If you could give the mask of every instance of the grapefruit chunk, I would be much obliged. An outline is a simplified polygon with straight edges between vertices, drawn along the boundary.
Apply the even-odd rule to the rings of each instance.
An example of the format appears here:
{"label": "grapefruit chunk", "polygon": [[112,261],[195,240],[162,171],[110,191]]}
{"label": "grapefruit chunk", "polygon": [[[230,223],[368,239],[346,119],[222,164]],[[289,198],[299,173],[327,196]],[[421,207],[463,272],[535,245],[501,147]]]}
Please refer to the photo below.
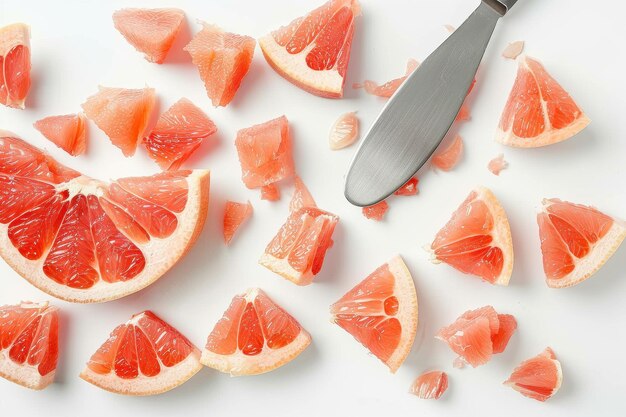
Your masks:
{"label": "grapefruit chunk", "polygon": [[102,389],[120,394],[131,395],[153,395],[168,391],[184,383],[201,369],[200,352],[191,342],[174,328],[149,310],[135,315],[125,323],[118,326],[113,330],[109,337],[91,357],[80,376],[84,380]]}
{"label": "grapefruit chunk", "polygon": [[388,366],[393,374],[405,360],[413,344],[418,322],[418,301],[412,277],[408,269],[400,256],[396,256],[387,263],[378,268],[330,307],[333,321],[349,333],[379,359]]}
{"label": "grapefruit chunk", "polygon": [[0,376],[13,382],[29,388],[39,390],[44,388],[53,382],[57,365],[58,351],[58,309],[45,303],[37,303],[23,302],[18,305],[0,306]]}
{"label": "grapefruit chunk", "polygon": [[317,207],[316,203],[314,199],[308,189],[299,176],[295,176],[294,183],[295,190],[289,205],[290,212],[294,212],[298,210],[303,207]]}
{"label": "grapefruit chunk", "polygon": [[280,200],[280,194],[281,196],[280,189],[275,185],[277,184],[274,183],[261,187],[261,199],[264,200],[272,201],[276,201]]}
{"label": "grapefruit chunk", "polygon": [[164,61],[183,23],[185,16],[183,10],[172,8],[140,9],[136,8],[126,8],[114,12],[113,16],[113,20],[115,27],[136,50],[144,53],[146,60],[159,64]]}
{"label": "grapefruit chunk", "polygon": [[31,65],[30,58],[30,28],[26,24],[20,23],[16,23],[0,28],[0,103],[6,106],[20,109],[24,109],[27,95],[29,91],[31,81],[30,74]]}
{"label": "grapefruit chunk", "polygon": [[198,68],[201,78],[204,83],[207,93],[214,106],[225,106],[231,102],[250,66],[256,45],[256,41],[252,37],[225,32],[216,26],[201,22],[203,28],[190,42],[184,49],[191,55],[192,61]]}
{"label": "grapefruit chunk", "polygon": [[394,191],[394,195],[403,196],[409,196],[416,195],[418,192],[418,185],[419,181],[417,177],[413,177],[406,183],[395,192]]}
{"label": "grapefruit chunk", "polygon": [[490,305],[481,308],[465,312],[454,323],[439,330],[437,338],[447,343],[454,352],[459,355],[460,359],[474,367],[487,363],[493,355],[504,351],[513,333],[518,326],[514,316],[499,314]]}
{"label": "grapefruit chunk", "polygon": [[271,300],[262,290],[255,288],[234,297],[230,305],[209,335],[201,359],[202,364],[233,376],[262,374],[273,370],[290,362],[306,349],[311,342],[311,337],[292,316]]}
{"label": "grapefruit chunk", "polygon": [[80,113],[78,114],[73,114],[47,117],[43,119],[39,120],[34,123],[34,127],[38,130],[49,140],[57,146],[73,156],[79,155],[85,152],[86,146],[85,117]]}
{"label": "grapefruit chunk", "polygon": [[412,385],[409,392],[422,399],[439,399],[448,388],[448,377],[446,373],[441,371],[433,371],[429,372],[425,372],[416,378]]}
{"label": "grapefruit chunk", "polygon": [[313,279],[320,271],[327,251],[333,244],[332,235],[339,218],[335,215],[314,207],[303,207],[290,214],[286,222],[267,246],[259,261],[260,264],[298,285],[309,285]]}
{"label": "grapefruit chunk", "polygon": [[361,13],[357,0],[331,0],[304,16],[303,16],[259,39],[259,44],[267,61],[276,72],[295,85],[310,93],[327,98],[339,98],[343,96],[343,89],[350,56],[355,17]]}
{"label": "grapefruit chunk", "polygon": [[159,117],[157,123],[148,136],[143,139],[143,143],[150,157],[157,162],[162,169],[166,170],[179,168],[202,143],[204,139],[214,134],[218,130],[213,122],[207,117],[205,113],[186,98],[182,98],[173,105]]}
{"label": "grapefruit chunk", "polygon": [[[380,85],[373,81],[367,80],[363,82],[362,86],[368,94],[384,98],[390,98],[397,90],[414,70],[420,65],[415,59],[409,59],[406,66],[405,75],[388,81],[381,85]],[[357,85],[357,87],[361,87],[361,85]]]}
{"label": "grapefruit chunk", "polygon": [[513,270],[513,249],[509,223],[504,210],[492,192],[485,187],[478,187],[472,191],[466,199],[454,213],[449,221],[437,234],[431,246],[435,262],[445,262],[463,273],[475,275],[492,284],[503,285],[508,285]]}
{"label": "grapefruit chunk", "polygon": [[371,219],[377,221],[382,221],[389,208],[388,203],[384,200],[371,206],[363,207],[362,209],[362,213],[366,218]]}
{"label": "grapefruit chunk", "polygon": [[543,265],[548,286],[554,288],[559,288],[573,286],[587,279],[597,272],[614,253],[621,244],[626,236],[626,228],[623,223],[591,207],[567,202],[556,199],[544,199],[543,204],[543,211],[537,215],[543,258]]}
{"label": "grapefruit chunk", "polygon": [[494,175],[499,176],[500,172],[504,169],[508,167],[508,162],[504,160],[504,156],[503,154],[499,154],[498,156],[489,161],[488,166],[489,171],[493,173]]}
{"label": "grapefruit chunk", "polygon": [[453,169],[458,163],[462,157],[463,149],[463,142],[461,136],[456,135],[453,141],[445,148],[435,154],[432,159],[432,164],[437,168],[444,171],[449,171]]}
{"label": "grapefruit chunk", "polygon": [[83,175],[62,165],[40,150],[9,134],[0,134],[0,254],[10,266],[32,284],[51,295],[73,302],[98,302],[110,300],[138,291],[156,280],[177,262],[193,244],[205,221],[208,206],[209,172],[204,170],[186,171],[174,171],[151,176],[122,178],[109,184]]}
{"label": "grapefruit chunk", "polygon": [[342,149],[351,145],[357,140],[359,131],[359,122],[355,112],[349,112],[340,116],[335,122],[331,128],[329,139],[329,145],[331,150],[337,150]]}
{"label": "grapefruit chunk", "polygon": [[94,121],[99,128],[106,134],[114,145],[121,149],[125,157],[132,156],[135,152],[138,142],[142,138],[153,109],[155,102],[155,93],[153,88],[133,89],[99,87],[99,92],[89,97],[82,106],[87,117]]}
{"label": "grapefruit chunk", "polygon": [[509,386],[523,395],[530,398],[543,402],[552,397],[560,388],[562,381],[562,372],[561,365],[551,348],[547,347],[543,352],[536,356],[521,363],[513,372],[509,378],[504,384]]}
{"label": "grapefruit chunk", "polygon": [[523,57],[518,60],[518,71],[516,79],[502,114],[496,136],[496,141],[506,145],[517,147],[538,147],[553,144],[567,139],[575,135],[585,128],[591,122],[588,118],[564,89],[545,69],[539,61],[529,57]]}
{"label": "grapefruit chunk", "polygon": [[223,230],[224,242],[228,245],[239,228],[244,223],[253,215],[253,207],[249,201],[245,204],[231,201],[227,201],[225,206],[223,222]]}

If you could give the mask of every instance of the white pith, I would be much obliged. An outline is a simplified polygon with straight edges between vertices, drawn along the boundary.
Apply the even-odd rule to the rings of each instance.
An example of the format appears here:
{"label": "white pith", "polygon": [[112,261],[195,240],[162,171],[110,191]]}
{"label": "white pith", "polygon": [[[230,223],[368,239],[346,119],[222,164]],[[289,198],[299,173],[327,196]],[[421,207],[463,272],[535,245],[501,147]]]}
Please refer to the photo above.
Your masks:
{"label": "white pith", "polygon": [[[100,302],[116,299],[137,291],[149,285],[171,268],[186,251],[205,220],[209,189],[209,172],[204,170],[194,170],[186,178],[188,186],[188,200],[182,213],[173,213],[177,216],[178,226],[172,235],[164,239],[152,237],[148,243],[135,243],[145,257],[145,267],[137,276],[125,282],[121,281],[110,283],[100,280],[89,289],[76,289],[58,283],[44,274],[43,267],[47,253],[37,260],[32,261],[23,257],[11,242],[8,236],[8,224],[0,224],[0,256],[17,272],[32,284],[47,293],[67,301],[83,303]],[[98,180],[87,181],[81,176],[63,185],[72,193],[81,192],[98,195],[101,191]]]}
{"label": "white pith", "polygon": [[289,264],[288,257],[284,258],[278,258],[265,252],[259,259],[259,264],[260,264],[277,274],[300,286],[305,286],[312,283],[314,276],[309,268],[303,273],[296,270]]}

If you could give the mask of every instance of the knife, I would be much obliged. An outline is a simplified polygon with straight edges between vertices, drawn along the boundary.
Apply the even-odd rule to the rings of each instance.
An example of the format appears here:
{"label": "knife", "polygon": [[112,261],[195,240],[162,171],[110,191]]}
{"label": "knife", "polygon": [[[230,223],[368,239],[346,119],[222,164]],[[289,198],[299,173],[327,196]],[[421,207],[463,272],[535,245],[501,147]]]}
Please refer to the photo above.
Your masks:
{"label": "knife", "polygon": [[407,79],[390,99],[366,135],[351,163],[346,179],[345,196],[353,204],[359,206],[370,206],[383,200],[407,182],[430,157],[447,133],[460,110],[499,18],[504,16],[518,0],[482,0],[478,7],[463,24],[436,49]]}

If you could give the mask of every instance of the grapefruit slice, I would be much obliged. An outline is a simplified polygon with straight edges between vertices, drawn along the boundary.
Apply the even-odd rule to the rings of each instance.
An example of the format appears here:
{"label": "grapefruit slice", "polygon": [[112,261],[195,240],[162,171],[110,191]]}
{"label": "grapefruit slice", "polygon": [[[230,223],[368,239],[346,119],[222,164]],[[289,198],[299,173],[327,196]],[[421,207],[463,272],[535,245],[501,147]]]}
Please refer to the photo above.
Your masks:
{"label": "grapefruit slice", "polygon": [[340,116],[335,122],[331,128],[329,139],[329,145],[331,150],[337,150],[342,149],[351,145],[357,140],[359,132],[359,122],[355,112],[349,112]]}
{"label": "grapefruit slice", "polygon": [[259,261],[260,264],[298,285],[309,285],[313,279],[321,270],[326,252],[333,244],[332,235],[339,218],[335,215],[314,207],[303,207],[290,214],[286,222],[267,246]]}
{"label": "grapefruit slice", "polygon": [[115,299],[137,291],[155,281],[177,262],[192,245],[202,228],[207,214],[209,186],[209,172],[202,170],[169,172],[146,177],[134,177],[122,178],[109,184],[83,175],[62,165],[40,150],[9,134],[0,134],[0,254],[11,267],[32,284],[44,291],[61,299],[76,302],[99,302]]}
{"label": "grapefruit slice", "polygon": [[314,199],[306,186],[302,181],[300,177],[296,175],[294,180],[294,184],[295,190],[289,205],[289,211],[293,212],[297,211],[303,207],[317,207],[316,203]]}
{"label": "grapefruit slice", "polygon": [[76,156],[85,153],[86,147],[85,116],[81,113],[77,114],[73,114],[47,117],[43,119],[39,120],[34,123],[34,127],[38,130],[49,140],[57,146],[73,156]]}
{"label": "grapefruit slice", "polygon": [[227,201],[225,207],[223,221],[223,230],[224,242],[228,245],[239,228],[244,223],[253,215],[253,207],[249,201],[245,204],[232,201]]}
{"label": "grapefruit slice", "polygon": [[201,78],[204,83],[207,93],[214,106],[225,106],[231,102],[250,66],[256,45],[256,41],[252,37],[225,32],[215,25],[200,22],[204,27],[190,42],[184,49],[191,55],[192,61],[198,68]]}
{"label": "grapefruit slice", "polygon": [[536,356],[521,363],[513,372],[509,378],[504,384],[509,386],[523,395],[530,398],[543,402],[552,397],[560,388],[562,381],[562,372],[561,365],[551,348],[547,347],[543,352]]}
{"label": "grapefruit slice", "polygon": [[343,89],[350,56],[355,17],[361,13],[357,0],[330,0],[318,8],[259,39],[259,44],[267,61],[276,72],[295,85],[309,93],[328,98],[339,98],[343,96]]}
{"label": "grapefruit slice", "polygon": [[230,305],[209,335],[201,359],[202,364],[233,376],[262,374],[271,371],[288,363],[294,359],[308,347],[311,342],[311,337],[292,316],[275,303],[261,289],[255,288],[234,297]]}
{"label": "grapefruit slice", "polygon": [[449,171],[453,169],[458,163],[462,157],[463,149],[463,143],[462,139],[460,135],[456,135],[452,143],[442,150],[436,153],[433,157],[431,163],[437,168],[444,171]]}
{"label": "grapefruit slice", "polygon": [[202,143],[204,139],[217,132],[217,128],[201,109],[197,107],[188,99],[182,98],[170,107],[167,111],[160,115],[157,123],[148,136],[143,139],[143,143],[150,157],[157,162],[162,169],[166,170],[179,168]]}
{"label": "grapefruit slice", "polygon": [[448,377],[446,373],[441,371],[432,371],[421,374],[413,383],[409,392],[414,395],[422,399],[439,399],[448,388]]}
{"label": "grapefruit slice", "polygon": [[371,206],[363,207],[362,209],[362,213],[366,218],[377,221],[382,221],[389,208],[388,203],[384,200]]}
{"label": "grapefruit slice", "polygon": [[91,357],[79,376],[84,380],[102,389],[119,394],[139,396],[154,395],[168,391],[184,383],[202,368],[200,361],[200,351],[176,329],[148,310],[135,315],[125,323],[118,326],[113,330],[109,337]]}
{"label": "grapefruit slice", "polygon": [[0,376],[13,382],[29,388],[39,390],[44,388],[53,382],[57,365],[58,351],[58,309],[45,303],[38,303],[23,302],[18,305],[0,306]]}
{"label": "grapefruit slice", "polygon": [[155,93],[153,88],[135,89],[113,88],[99,86],[99,92],[89,97],[82,106],[87,117],[95,122],[98,127],[107,135],[113,144],[122,150],[125,157],[132,156],[135,152],[138,142],[142,138],[153,109],[155,102]]}
{"label": "grapefruit slice", "polygon": [[488,166],[489,171],[493,173],[494,175],[499,176],[500,172],[508,167],[508,162],[504,160],[504,156],[503,154],[499,154],[498,156],[489,161]]}
{"label": "grapefruit slice", "polygon": [[395,192],[394,191],[394,195],[403,196],[409,196],[416,195],[418,192],[418,185],[419,181],[417,177],[413,177],[406,183]]}
{"label": "grapefruit slice", "polygon": [[503,285],[508,285],[513,270],[513,249],[509,223],[504,210],[492,192],[485,187],[478,187],[472,191],[466,199],[454,213],[449,221],[437,234],[431,246],[434,257],[434,262],[445,262],[463,273],[475,275],[492,284]]}
{"label": "grapefruit slice", "polygon": [[589,124],[590,120],[558,82],[548,73],[539,61],[529,57],[520,57],[518,61],[518,71],[516,79],[502,114],[496,136],[496,141],[506,145],[517,147],[540,147],[560,142],[577,134]]}
{"label": "grapefruit slice", "polygon": [[623,223],[591,207],[567,202],[556,199],[544,199],[542,212],[537,215],[543,258],[543,265],[548,287],[557,288],[573,286],[587,279],[597,272],[614,253],[621,244],[626,236],[626,228]]}
{"label": "grapefruit slice", "polygon": [[29,91],[31,81],[30,76],[31,63],[30,60],[30,28],[26,24],[20,23],[16,23],[0,28],[0,103],[6,106],[20,109],[24,109],[27,95]]}
{"label": "grapefruit slice", "polygon": [[492,306],[486,306],[479,309],[467,311],[457,319],[454,323],[439,330],[436,337],[447,343],[452,350],[465,362],[474,367],[487,363],[493,355],[504,351],[513,333],[517,327],[517,323],[514,317],[510,315],[498,314]]}
{"label": "grapefruit slice", "polygon": [[144,53],[145,59],[151,62],[160,64],[164,61],[176,37],[182,26],[185,16],[184,12],[180,9],[170,8],[143,9],[135,8],[126,8],[114,12],[113,17],[114,26],[137,51]]}
{"label": "grapefruit slice", "polygon": [[333,304],[330,309],[333,322],[348,332],[395,373],[406,358],[413,344],[418,322],[418,302],[415,288],[411,274],[400,256],[396,256],[387,263],[382,265]]}
{"label": "grapefruit slice", "polygon": [[[407,62],[405,75],[388,81],[381,85],[380,85],[373,81],[367,80],[363,82],[362,86],[368,94],[384,98],[390,98],[397,90],[414,70],[420,65],[419,62],[413,59],[409,59]],[[361,85],[357,85],[357,87],[361,87]]]}

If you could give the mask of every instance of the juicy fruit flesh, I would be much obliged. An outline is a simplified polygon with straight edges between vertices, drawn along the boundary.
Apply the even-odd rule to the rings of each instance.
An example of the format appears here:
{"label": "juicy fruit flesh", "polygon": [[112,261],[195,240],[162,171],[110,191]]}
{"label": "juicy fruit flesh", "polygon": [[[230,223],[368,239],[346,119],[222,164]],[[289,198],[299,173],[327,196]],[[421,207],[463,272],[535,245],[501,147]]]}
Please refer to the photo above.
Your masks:
{"label": "juicy fruit flesh", "polygon": [[317,207],[316,203],[314,199],[308,189],[299,176],[295,176],[294,183],[295,190],[289,205],[289,211],[292,212],[298,211],[301,207]]}
{"label": "juicy fruit flesh", "polygon": [[[363,82],[362,86],[368,94],[369,94],[384,98],[390,98],[397,90],[414,70],[420,65],[415,59],[409,59],[407,63],[405,75],[386,82],[384,84],[380,85],[373,81],[367,80]],[[361,84],[357,84],[354,86],[360,88]]]}
{"label": "juicy fruit flesh", "polygon": [[365,207],[362,208],[362,212],[365,217],[372,220],[381,221],[384,217],[389,208],[388,203],[384,200],[374,205]]}
{"label": "juicy fruit flesh", "polygon": [[406,183],[395,192],[394,191],[394,195],[403,196],[407,196],[416,195],[418,192],[418,185],[419,181],[417,177],[413,177]]}
{"label": "juicy fruit flesh", "polygon": [[134,379],[140,376],[155,377],[165,368],[174,367],[188,357],[195,349],[191,342],[174,328],[150,311],[144,311],[127,322],[115,328],[108,339],[92,356],[87,364],[88,368],[98,374],[104,375],[113,372],[118,377],[124,379]]}
{"label": "juicy fruit flesh", "polygon": [[462,155],[463,151],[463,142],[461,136],[457,135],[449,146],[435,154],[432,159],[432,164],[439,169],[444,171],[448,171],[454,168],[458,163]]}
{"label": "juicy fruit flesh", "polygon": [[560,364],[551,348],[546,348],[543,352],[536,356],[521,363],[513,372],[505,384],[510,386],[525,396],[540,401],[545,401],[555,394],[560,387],[562,377]]}
{"label": "juicy fruit flesh", "polygon": [[38,130],[48,139],[56,145],[70,154],[74,156],[84,153],[86,149],[86,144],[85,121],[84,115],[80,114],[68,114],[70,115],[52,116],[39,120],[34,123],[34,127]]}
{"label": "juicy fruit flesh", "polygon": [[30,76],[31,63],[30,60],[30,30],[28,26],[24,24],[19,23],[0,28],[0,103],[7,106],[17,108],[24,108],[24,103],[29,90],[31,81]]}
{"label": "juicy fruit flesh", "polygon": [[359,122],[355,112],[349,112],[340,116],[333,125],[329,137],[329,143],[330,149],[335,150],[341,149],[350,146],[357,140],[359,131]]}
{"label": "juicy fruit flesh", "polygon": [[223,221],[223,230],[224,240],[227,245],[229,243],[241,225],[251,217],[253,212],[253,207],[249,201],[245,204],[231,201],[227,201],[225,207]]}
{"label": "juicy fruit flesh", "polygon": [[411,387],[410,392],[422,399],[439,399],[448,388],[448,378],[446,373],[441,371],[432,371],[430,372],[426,372],[420,375],[414,382]]}

